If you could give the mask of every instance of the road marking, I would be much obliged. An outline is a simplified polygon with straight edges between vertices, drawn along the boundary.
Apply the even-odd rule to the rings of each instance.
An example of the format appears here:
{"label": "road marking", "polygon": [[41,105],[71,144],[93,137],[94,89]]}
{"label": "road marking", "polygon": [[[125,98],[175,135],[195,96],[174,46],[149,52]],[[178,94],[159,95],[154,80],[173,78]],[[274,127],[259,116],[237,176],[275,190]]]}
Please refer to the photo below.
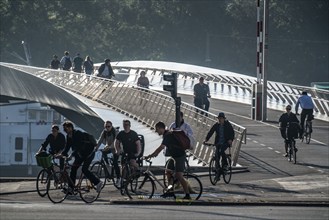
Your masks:
{"label": "road marking", "polygon": [[268,149],[273,150],[273,148],[272,147],[268,147]]}
{"label": "road marking", "polygon": [[267,145],[263,144],[259,144],[264,147]]}
{"label": "road marking", "polygon": [[275,151],[276,153],[281,154],[281,152],[279,151]]}
{"label": "road marking", "polygon": [[329,176],[325,175],[305,175],[301,176],[298,176],[282,178],[272,179],[281,185],[284,189],[294,191],[298,191],[314,189],[321,188],[328,188],[329,186]]}
{"label": "road marking", "polygon": [[258,141],[253,140],[254,143],[258,143]]}

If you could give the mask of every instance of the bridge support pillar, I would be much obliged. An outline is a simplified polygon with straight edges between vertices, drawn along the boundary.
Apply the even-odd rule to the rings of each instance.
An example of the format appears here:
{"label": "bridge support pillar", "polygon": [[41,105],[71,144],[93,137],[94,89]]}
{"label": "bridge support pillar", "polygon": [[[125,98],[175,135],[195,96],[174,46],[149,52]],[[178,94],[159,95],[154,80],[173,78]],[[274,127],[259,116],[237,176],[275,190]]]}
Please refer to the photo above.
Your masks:
{"label": "bridge support pillar", "polygon": [[260,84],[256,83],[252,85],[252,95],[251,112],[251,118],[254,120],[262,120],[262,93],[263,93],[262,89],[262,85]]}

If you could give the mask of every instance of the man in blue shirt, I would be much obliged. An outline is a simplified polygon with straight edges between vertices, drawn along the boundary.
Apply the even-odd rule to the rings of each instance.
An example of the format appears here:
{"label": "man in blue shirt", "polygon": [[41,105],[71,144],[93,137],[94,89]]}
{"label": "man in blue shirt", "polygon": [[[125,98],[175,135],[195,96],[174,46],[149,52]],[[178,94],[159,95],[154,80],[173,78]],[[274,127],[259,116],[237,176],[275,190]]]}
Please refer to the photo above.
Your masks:
{"label": "man in blue shirt", "polygon": [[307,121],[311,121],[313,118],[313,111],[314,105],[311,97],[307,95],[307,91],[303,91],[301,96],[298,99],[295,108],[296,115],[300,115],[298,113],[299,104],[300,105],[302,109],[301,116],[301,124],[300,139],[304,131],[304,123],[307,115]]}

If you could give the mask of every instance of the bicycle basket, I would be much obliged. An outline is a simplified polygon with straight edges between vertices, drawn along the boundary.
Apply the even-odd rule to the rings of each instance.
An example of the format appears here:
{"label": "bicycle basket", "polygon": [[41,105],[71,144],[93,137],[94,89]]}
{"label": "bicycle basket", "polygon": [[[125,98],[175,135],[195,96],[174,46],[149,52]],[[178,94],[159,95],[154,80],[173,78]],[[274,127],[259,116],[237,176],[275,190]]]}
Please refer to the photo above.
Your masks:
{"label": "bicycle basket", "polygon": [[36,155],[35,157],[37,162],[37,165],[40,166],[44,168],[50,168],[48,167],[52,166],[52,159],[51,155],[45,156],[40,156]]}

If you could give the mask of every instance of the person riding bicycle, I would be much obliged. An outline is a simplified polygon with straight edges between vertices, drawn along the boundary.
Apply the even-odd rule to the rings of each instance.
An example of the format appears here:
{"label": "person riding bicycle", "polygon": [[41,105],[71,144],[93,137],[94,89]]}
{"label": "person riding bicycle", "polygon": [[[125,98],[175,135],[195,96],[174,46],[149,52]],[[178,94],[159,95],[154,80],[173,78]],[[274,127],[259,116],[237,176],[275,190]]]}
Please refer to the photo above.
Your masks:
{"label": "person riding bicycle", "polygon": [[[301,128],[299,136],[299,138],[302,138],[302,135],[304,131],[304,125],[306,117],[307,115],[307,121],[311,121],[313,118],[313,114],[314,104],[311,97],[309,96],[308,95],[306,91],[303,91],[301,96],[298,99],[295,108],[296,115],[300,115],[298,113],[299,104],[301,106],[302,110],[300,118],[301,121],[300,122]],[[309,131],[312,132],[312,130]]]}
{"label": "person riding bicycle", "polygon": [[141,143],[137,133],[134,131],[130,129],[132,123],[128,120],[123,120],[123,126],[124,130],[121,131],[117,134],[115,144],[116,152],[118,155],[121,151],[120,143],[121,145],[122,143],[123,151],[124,153],[128,154],[128,158],[127,158],[129,161],[131,166],[133,167],[134,171],[138,171],[139,167],[138,163],[136,161],[137,157],[140,156],[142,150],[141,147]]}
{"label": "person riding bicycle", "polygon": [[102,151],[103,157],[107,165],[109,165],[107,154],[112,153],[113,155],[113,165],[116,175],[117,179],[116,184],[118,185],[120,182],[120,177],[121,177],[120,173],[120,169],[118,164],[118,160],[119,156],[116,152],[114,145],[114,142],[117,134],[116,130],[113,126],[111,121],[106,121],[104,125],[104,129],[101,134],[98,140],[97,145],[97,149],[99,148],[101,144],[104,144],[105,146],[103,150]]}
{"label": "person riding bicycle", "polygon": [[77,172],[78,168],[82,165],[82,171],[87,178],[96,186],[96,192],[100,192],[103,184],[101,180],[92,173],[89,169],[89,167],[95,155],[96,140],[92,136],[85,132],[78,130],[74,129],[73,123],[69,121],[63,122],[63,128],[67,135],[66,140],[67,138],[66,146],[62,154],[63,156],[67,156],[70,149],[72,150],[70,157],[75,157],[70,173],[70,177],[74,185],[69,186],[73,189],[75,184]]}
{"label": "person riding bicycle", "polygon": [[[163,135],[163,139],[161,144],[154,152],[147,156],[147,158],[156,157],[157,157],[160,152],[166,147],[169,154],[169,155],[173,157],[175,161],[175,164],[171,163],[167,166],[169,166],[171,170],[175,170],[176,171],[175,176],[183,187],[184,191],[186,195],[183,199],[191,199],[190,194],[190,190],[187,182],[183,176],[183,174],[185,167],[185,161],[186,155],[185,150],[184,150],[179,147],[176,147],[180,145],[179,141],[174,137],[174,135],[164,128],[166,127],[164,123],[162,122],[158,122],[155,126],[156,131],[159,135]],[[166,173],[169,181],[169,185],[173,185],[173,179],[171,175],[171,171]],[[164,197],[168,196],[172,196],[170,195],[172,194],[168,193],[163,195]]]}
{"label": "person riding bicycle", "polygon": [[[55,156],[53,155],[59,154],[64,150],[66,142],[65,137],[66,136],[59,131],[59,126],[55,125],[52,125],[51,130],[51,134],[48,135],[46,139],[41,145],[37,153],[37,155],[39,155],[43,152],[46,152],[47,150],[47,146],[49,145],[50,147],[48,152],[49,154]],[[64,166],[64,159],[62,158],[60,158],[60,169],[62,170]]]}
{"label": "person riding bicycle", "polygon": [[[216,158],[220,158],[220,156],[222,156],[223,168],[227,167],[227,160],[225,152],[228,147],[231,147],[235,136],[235,133],[233,128],[231,124],[226,118],[224,113],[222,112],[221,111],[218,115],[218,123],[214,124],[208,133],[205,139],[204,143],[208,141],[210,139],[214,132],[216,132],[215,141],[214,145],[216,146],[216,153],[215,151]],[[215,166],[218,167],[218,164]],[[220,162],[216,161],[216,163]]]}
{"label": "person riding bicycle", "polygon": [[294,122],[299,123],[299,121],[297,117],[294,113],[291,112],[291,105],[287,105],[286,108],[286,112],[281,115],[279,119],[279,127],[281,135],[284,140],[285,146],[285,152],[287,153],[283,155],[286,157],[288,157],[288,144],[289,140],[287,136],[287,129],[288,123]]}

